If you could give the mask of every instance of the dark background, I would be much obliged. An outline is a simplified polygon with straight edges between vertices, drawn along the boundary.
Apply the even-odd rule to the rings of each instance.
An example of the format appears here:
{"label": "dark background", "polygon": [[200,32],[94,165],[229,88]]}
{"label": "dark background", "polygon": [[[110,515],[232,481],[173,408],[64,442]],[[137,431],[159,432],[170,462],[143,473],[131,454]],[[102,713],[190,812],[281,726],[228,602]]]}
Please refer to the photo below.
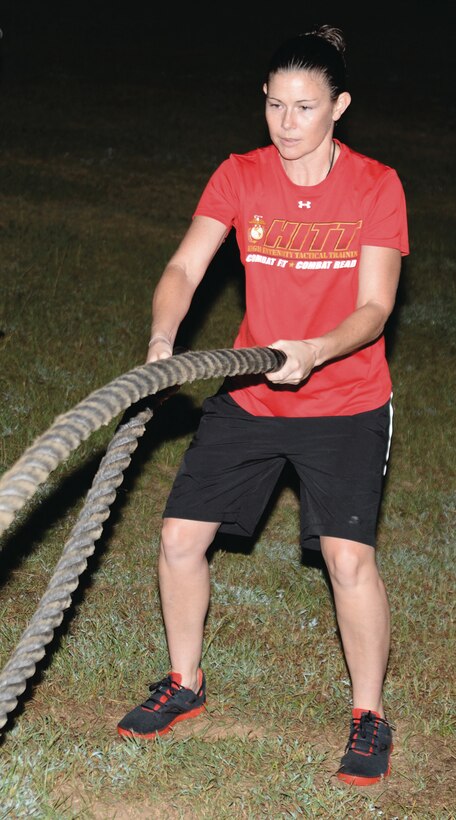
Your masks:
{"label": "dark background", "polygon": [[178,10],[173,4],[131,1],[81,0],[0,0],[0,100],[4,100],[0,150],[31,150],[35,139],[37,155],[59,155],[85,144],[96,149],[99,138],[114,151],[151,157],[155,161],[173,162],[180,174],[186,157],[195,169],[201,148],[201,183],[228,152],[244,152],[266,141],[261,88],[269,55],[282,40],[324,22],[341,27],[346,37],[349,85],[353,102],[335,134],[354,148],[396,167],[406,187],[414,162],[432,173],[437,189],[450,185],[450,151],[435,152],[440,139],[453,144],[455,103],[454,85],[456,44],[453,3],[402,3],[362,4],[307,2],[269,6],[238,4],[187,5]]}
{"label": "dark background", "polygon": [[0,9],[2,76],[3,83],[50,80],[57,72],[98,82],[147,80],[153,70],[166,75],[175,74],[175,94],[179,96],[180,71],[207,73],[222,77],[241,69],[261,80],[266,59],[272,49],[284,38],[310,28],[313,24],[326,22],[342,27],[348,40],[352,81],[359,87],[381,88],[391,83],[420,100],[419,88],[435,84],[434,93],[441,94],[440,82],[450,89],[448,73],[454,68],[455,30],[451,3],[366,3],[361,4],[305,2],[259,6],[255,4],[191,4],[179,10],[173,4],[132,1],[123,2],[54,0],[1,0]]}

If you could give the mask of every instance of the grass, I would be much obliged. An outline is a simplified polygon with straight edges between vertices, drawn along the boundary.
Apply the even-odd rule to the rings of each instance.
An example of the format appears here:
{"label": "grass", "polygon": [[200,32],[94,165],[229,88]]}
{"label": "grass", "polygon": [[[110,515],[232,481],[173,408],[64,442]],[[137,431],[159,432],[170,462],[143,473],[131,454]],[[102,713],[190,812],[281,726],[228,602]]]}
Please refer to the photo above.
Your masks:
{"label": "grass", "polygon": [[[207,626],[204,662],[209,688],[208,714],[152,745],[119,742],[115,723],[167,668],[166,642],[159,611],[155,561],[162,508],[181,457],[197,423],[201,401],[218,386],[217,379],[184,385],[156,414],[140,442],[94,554],[63,620],[1,737],[0,818],[348,818],[452,818],[456,815],[454,771],[454,544],[456,497],[454,490],[455,286],[454,205],[448,189],[454,162],[446,150],[452,133],[444,123],[449,82],[441,81],[425,119],[415,113],[418,94],[393,60],[390,75],[375,94],[363,73],[346,129],[355,148],[376,155],[399,170],[408,195],[412,253],[405,263],[397,307],[387,331],[395,395],[395,430],[379,531],[379,561],[389,594],[393,617],[393,641],[385,692],[388,714],[398,728],[391,780],[367,791],[342,788],[333,776],[345,741],[350,691],[324,572],[299,553],[298,500],[293,477],[286,474],[253,541],[241,544],[220,538],[211,555],[213,594]],[[12,55],[1,88],[4,127],[0,139],[0,193],[2,249],[0,324],[0,464],[5,471],[54,420],[91,392],[143,362],[149,327],[151,293],[164,264],[185,228],[207,175],[230,150],[244,151],[263,140],[260,95],[256,112],[253,61],[233,56],[230,74],[223,74],[223,59],[215,62],[202,94],[203,51],[179,52],[186,70],[179,76],[179,105],[165,80],[165,42],[151,56],[145,47],[127,71],[108,75],[100,61],[88,69],[71,50],[33,72],[33,60],[15,75]],[[0,663],[6,663],[44,591],[119,418],[112,420],[57,469],[1,538]],[[182,332],[182,341],[194,350],[229,347],[242,312],[242,281],[234,246],[229,240],[213,263]],[[358,45],[359,65],[368,54]]]}

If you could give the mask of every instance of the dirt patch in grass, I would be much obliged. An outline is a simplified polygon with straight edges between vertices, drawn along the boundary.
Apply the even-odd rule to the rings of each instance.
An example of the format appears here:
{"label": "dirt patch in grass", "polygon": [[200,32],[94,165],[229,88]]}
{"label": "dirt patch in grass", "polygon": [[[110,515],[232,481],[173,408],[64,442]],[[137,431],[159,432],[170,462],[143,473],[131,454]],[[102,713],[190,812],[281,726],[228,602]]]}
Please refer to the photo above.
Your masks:
{"label": "dirt patch in grass", "polygon": [[76,817],[80,817],[86,820],[129,820],[163,820],[164,816],[170,820],[186,817],[168,805],[164,814],[163,806],[158,807],[144,801],[136,801],[134,806],[127,805],[120,798],[113,798],[108,800],[96,799],[88,801],[84,796],[86,786],[83,781],[74,780],[67,782],[58,787],[55,792],[60,808]]}
{"label": "dirt patch in grass", "polygon": [[[27,705],[31,715],[45,717],[59,724],[65,723],[66,727],[71,726],[73,734],[77,736],[93,735],[95,731],[99,736],[103,734],[105,739],[117,736],[117,724],[126,712],[133,708],[134,703],[111,701],[108,705],[100,700],[89,702],[83,704],[59,700],[50,705],[35,699]],[[192,737],[211,742],[232,737],[248,739],[256,739],[276,736],[273,732],[263,727],[240,720],[237,710],[225,710],[222,715],[211,709],[191,720],[178,723],[168,735],[175,740],[183,740]],[[123,742],[119,737],[119,742]]]}
{"label": "dirt patch in grass", "polygon": [[[396,725],[391,777],[376,785],[364,788],[346,786],[336,779],[336,774],[345,741],[344,727],[335,724],[331,732],[325,731],[316,723],[300,722],[297,728],[288,733],[287,741],[301,740],[305,752],[315,758],[322,757],[321,767],[314,780],[315,787],[322,790],[330,784],[336,788],[352,789],[356,794],[364,794],[376,808],[388,817],[451,818],[456,817],[456,779],[455,754],[450,738],[410,732],[411,726],[405,721],[397,721]],[[276,732],[269,726],[241,720],[236,710],[225,709],[220,713],[215,706],[191,721],[179,723],[166,737],[173,741],[185,741],[192,737],[201,741],[211,743],[233,738],[251,742],[278,737],[283,732]],[[112,701],[108,704],[96,701],[80,703],[55,702],[51,707],[34,699],[32,711],[37,715],[45,715],[58,723],[62,721],[71,726],[74,736],[116,737],[116,723],[133,704]],[[135,807],[110,801],[109,805],[101,800],[90,803],[90,815],[77,784],[64,782],[61,795],[73,811],[83,811],[86,817],[100,818],[108,816],[117,820],[146,817],[153,819],[164,816],[155,806],[135,802]],[[166,818],[186,817],[171,806],[166,808]],[[127,742],[119,738],[119,744]]]}

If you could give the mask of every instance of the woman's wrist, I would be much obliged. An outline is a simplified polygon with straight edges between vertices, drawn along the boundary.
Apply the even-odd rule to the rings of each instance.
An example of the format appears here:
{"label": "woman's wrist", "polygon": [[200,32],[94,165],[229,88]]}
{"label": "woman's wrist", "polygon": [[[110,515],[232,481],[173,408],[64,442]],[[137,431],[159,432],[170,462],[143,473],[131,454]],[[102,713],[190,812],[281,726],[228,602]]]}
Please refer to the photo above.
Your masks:
{"label": "woman's wrist", "polygon": [[160,341],[167,343],[172,348],[172,344],[168,337],[162,334],[153,334],[150,339],[148,345],[148,347],[157,342]]}
{"label": "woman's wrist", "polygon": [[320,344],[318,339],[305,339],[307,340],[302,340],[304,344],[312,348],[314,355],[314,360],[313,367],[318,366],[321,362],[322,345]]}

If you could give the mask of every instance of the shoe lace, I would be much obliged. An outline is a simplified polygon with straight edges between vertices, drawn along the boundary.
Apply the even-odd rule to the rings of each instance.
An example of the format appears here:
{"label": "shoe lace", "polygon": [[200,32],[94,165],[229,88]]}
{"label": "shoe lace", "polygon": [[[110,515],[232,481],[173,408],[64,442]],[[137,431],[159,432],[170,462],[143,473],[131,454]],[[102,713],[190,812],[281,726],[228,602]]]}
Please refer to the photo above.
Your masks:
{"label": "shoe lace", "polygon": [[150,695],[143,705],[146,709],[156,710],[166,703],[179,691],[184,688],[170,677],[172,676],[167,676],[161,680],[150,684],[149,687]]}
{"label": "shoe lace", "polygon": [[364,754],[377,754],[387,748],[386,744],[380,742],[378,734],[378,727],[380,723],[389,728],[394,728],[385,720],[380,718],[368,711],[362,714],[361,717],[352,718],[352,724],[349,739],[346,746],[346,752],[352,750]]}

